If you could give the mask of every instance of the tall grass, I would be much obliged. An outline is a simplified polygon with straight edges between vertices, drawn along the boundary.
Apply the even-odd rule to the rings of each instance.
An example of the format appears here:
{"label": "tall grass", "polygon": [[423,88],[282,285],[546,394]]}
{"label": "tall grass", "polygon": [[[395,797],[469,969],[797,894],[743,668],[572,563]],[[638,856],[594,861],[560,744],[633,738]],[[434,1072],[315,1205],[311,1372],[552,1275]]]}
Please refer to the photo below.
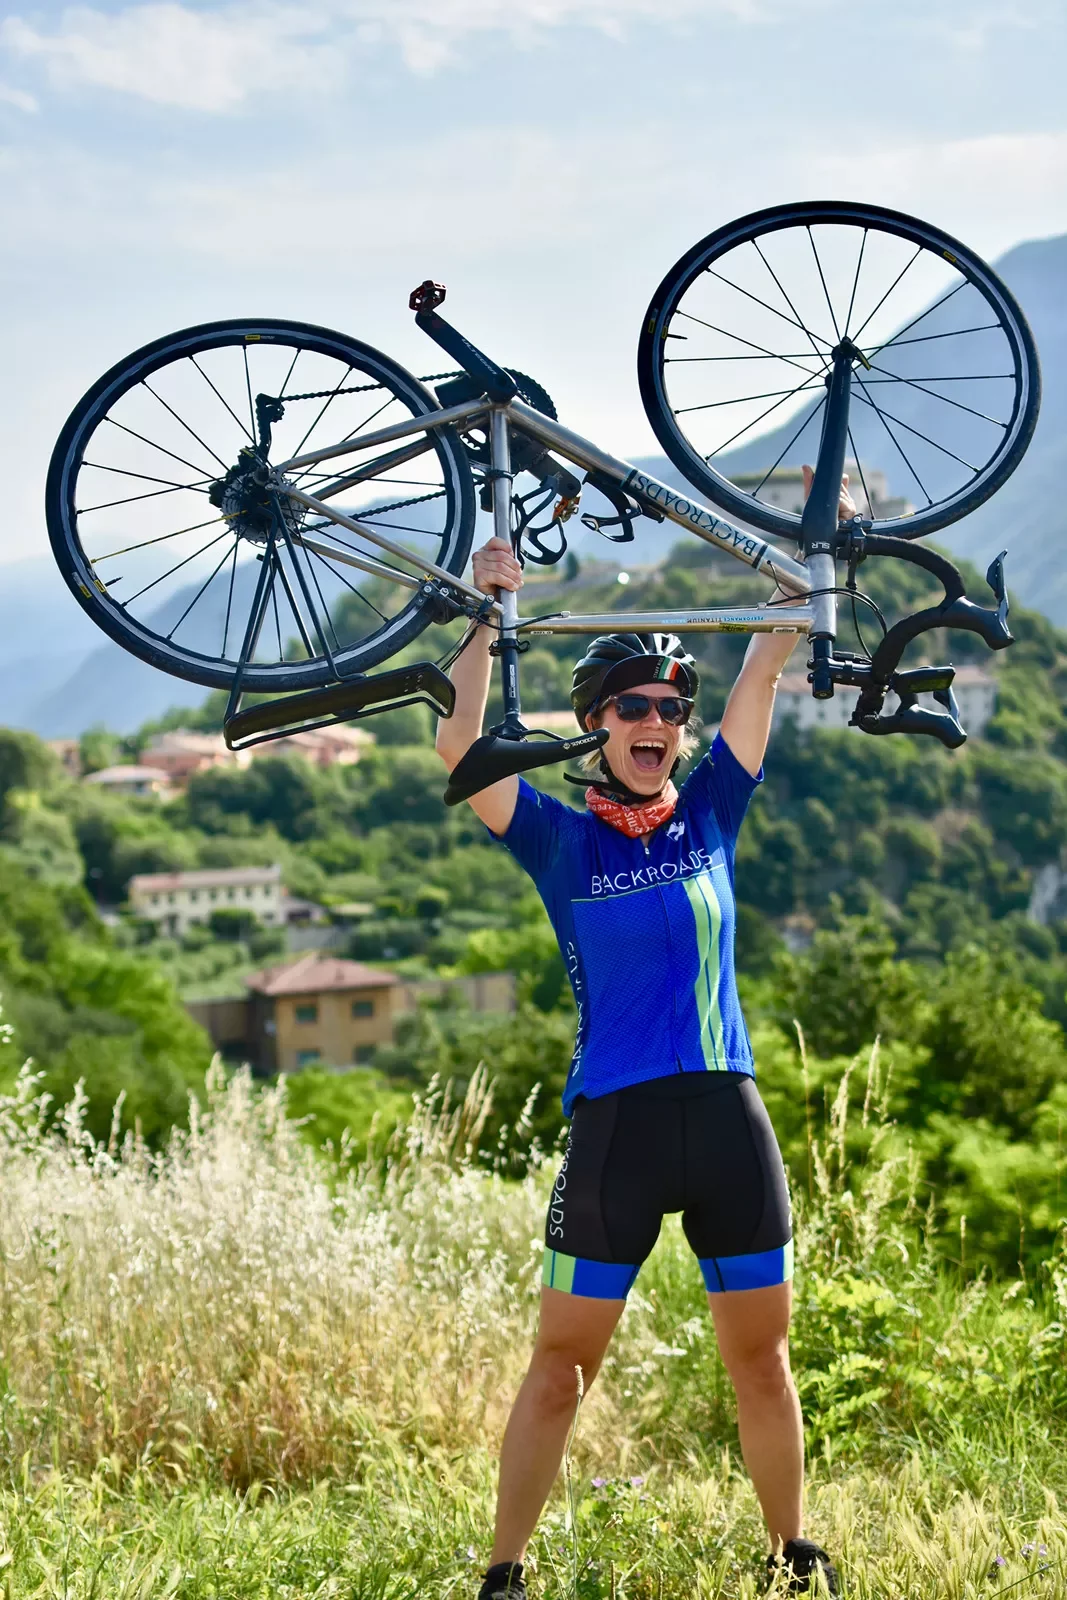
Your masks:
{"label": "tall grass", "polygon": [[[497,1442],[533,1338],[551,1162],[535,1158],[520,1179],[505,1179],[479,1146],[490,1098],[483,1072],[458,1106],[433,1092],[388,1147],[359,1164],[328,1169],[285,1116],[283,1094],[213,1070],[189,1128],[156,1155],[128,1135],[99,1146],[84,1133],[77,1099],[53,1122],[29,1072],[0,1107],[0,1576],[11,1595],[352,1596],[365,1600],[468,1593],[486,1550]],[[849,1070],[867,1074],[862,1111],[875,1132],[862,1170],[847,1163],[848,1075],[810,1146],[810,1189],[800,1174],[794,1359],[810,1431],[813,1531],[845,1559],[856,1595],[970,1595],[1018,1580],[1018,1592],[1067,1595],[1061,1499],[1067,1491],[1067,1263],[1059,1255],[1036,1282],[968,1280],[936,1260],[914,1204],[907,1157],[892,1156],[877,1054]],[[763,1536],[751,1489],[738,1470],[732,1400],[714,1345],[698,1271],[672,1218],[637,1284],[602,1376],[583,1400],[568,1490],[550,1505],[530,1557],[538,1593],[637,1599],[756,1592]]]}

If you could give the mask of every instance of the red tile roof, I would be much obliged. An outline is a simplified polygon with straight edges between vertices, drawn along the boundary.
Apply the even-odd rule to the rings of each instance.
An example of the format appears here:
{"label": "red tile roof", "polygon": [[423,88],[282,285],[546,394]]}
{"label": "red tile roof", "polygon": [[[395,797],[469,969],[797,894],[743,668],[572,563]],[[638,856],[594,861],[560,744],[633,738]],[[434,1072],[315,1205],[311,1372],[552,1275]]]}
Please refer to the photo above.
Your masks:
{"label": "red tile roof", "polygon": [[356,962],[310,953],[294,963],[268,968],[252,974],[245,981],[249,989],[268,996],[299,995],[391,986],[399,981],[394,974]]}

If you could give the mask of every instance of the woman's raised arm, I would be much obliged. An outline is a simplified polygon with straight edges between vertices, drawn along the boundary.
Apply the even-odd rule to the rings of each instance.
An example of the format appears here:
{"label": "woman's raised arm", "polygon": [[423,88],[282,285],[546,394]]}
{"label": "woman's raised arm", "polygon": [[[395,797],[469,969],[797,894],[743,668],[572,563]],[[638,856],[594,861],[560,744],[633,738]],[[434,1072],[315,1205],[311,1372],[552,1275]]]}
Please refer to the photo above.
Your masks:
{"label": "woman's raised arm", "polygon": [[[450,678],[457,694],[452,718],[439,720],[435,747],[450,773],[482,732],[493,662],[488,649],[498,630],[487,624],[477,629],[474,637],[453,665]],[[494,538],[473,555],[473,582],[482,593],[491,594],[502,588],[516,591],[522,584],[521,567],[505,541]],[[482,821],[499,837],[506,833],[513,816],[518,795],[518,779],[512,775],[475,794],[468,802]]]}
{"label": "woman's raised arm", "polygon": [[[720,725],[721,735],[740,764],[754,777],[762,765],[769,737],[778,681],[800,636],[784,634],[753,634],[740,672],[731,692]],[[848,490],[848,474],[842,480],[839,516],[843,521],[856,515],[856,507]],[[810,491],[813,475],[810,466],[803,466],[805,498]],[[803,604],[803,597],[789,597],[776,588],[774,599],[780,597],[787,604]]]}

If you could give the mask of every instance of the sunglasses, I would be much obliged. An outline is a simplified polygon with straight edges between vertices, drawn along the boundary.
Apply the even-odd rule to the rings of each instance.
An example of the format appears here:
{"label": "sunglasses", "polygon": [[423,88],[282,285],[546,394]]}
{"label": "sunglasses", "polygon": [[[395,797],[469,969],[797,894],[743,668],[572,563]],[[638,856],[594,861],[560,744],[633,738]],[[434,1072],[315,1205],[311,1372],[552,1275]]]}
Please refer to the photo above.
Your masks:
{"label": "sunglasses", "polygon": [[644,694],[627,692],[609,696],[604,705],[612,704],[621,722],[639,722],[649,715],[650,710],[655,706],[663,723],[672,726],[682,726],[688,721],[694,705],[694,699],[671,695],[660,697],[652,697]]}

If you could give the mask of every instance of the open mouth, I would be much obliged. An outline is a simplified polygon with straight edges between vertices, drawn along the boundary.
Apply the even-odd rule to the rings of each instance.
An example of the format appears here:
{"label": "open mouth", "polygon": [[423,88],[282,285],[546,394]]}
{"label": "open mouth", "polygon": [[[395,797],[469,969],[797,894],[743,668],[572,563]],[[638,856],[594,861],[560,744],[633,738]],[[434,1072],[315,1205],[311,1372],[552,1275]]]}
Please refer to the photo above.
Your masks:
{"label": "open mouth", "polygon": [[634,742],[630,749],[630,754],[635,766],[642,772],[656,773],[661,770],[666,758],[666,742],[658,739],[648,739]]}

